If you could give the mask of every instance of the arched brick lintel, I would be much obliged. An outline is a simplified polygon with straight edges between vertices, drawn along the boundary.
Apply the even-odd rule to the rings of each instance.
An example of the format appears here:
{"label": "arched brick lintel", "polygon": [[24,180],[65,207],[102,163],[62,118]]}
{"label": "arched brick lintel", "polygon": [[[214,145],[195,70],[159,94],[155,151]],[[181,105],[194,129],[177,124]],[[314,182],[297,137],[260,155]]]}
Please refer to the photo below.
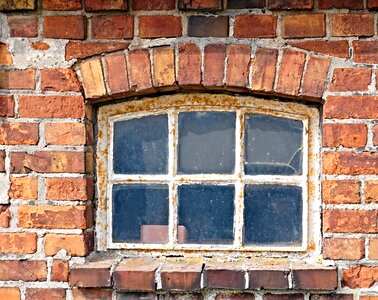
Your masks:
{"label": "arched brick lintel", "polygon": [[319,56],[290,48],[279,49],[263,48],[254,49],[248,44],[218,44],[208,45],[203,48],[191,43],[174,46],[163,46],[146,49],[136,49],[109,53],[103,56],[82,61],[78,66],[79,76],[83,86],[86,99],[91,102],[97,102],[150,94],[157,92],[183,89],[188,90],[209,90],[239,92],[254,94],[261,94],[295,99],[301,101],[322,102],[331,61],[330,57]]}

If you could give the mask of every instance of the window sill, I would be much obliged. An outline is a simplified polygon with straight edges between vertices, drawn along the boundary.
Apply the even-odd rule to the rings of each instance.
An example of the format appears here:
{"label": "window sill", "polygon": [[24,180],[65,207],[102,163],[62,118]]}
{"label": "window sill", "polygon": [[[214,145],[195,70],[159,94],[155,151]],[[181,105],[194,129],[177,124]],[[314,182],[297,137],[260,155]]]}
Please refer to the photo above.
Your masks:
{"label": "window sill", "polygon": [[332,291],[336,289],[338,280],[337,267],[328,267],[320,265],[312,265],[301,263],[294,263],[278,259],[256,260],[246,260],[235,262],[206,261],[202,259],[172,259],[128,258],[121,260],[110,260],[94,261],[81,265],[74,265],[70,272],[70,286],[80,288],[112,288],[118,291],[157,292],[163,292],[178,291],[182,292],[199,291],[207,289],[256,290],[286,290],[290,291],[301,290],[313,290]]}

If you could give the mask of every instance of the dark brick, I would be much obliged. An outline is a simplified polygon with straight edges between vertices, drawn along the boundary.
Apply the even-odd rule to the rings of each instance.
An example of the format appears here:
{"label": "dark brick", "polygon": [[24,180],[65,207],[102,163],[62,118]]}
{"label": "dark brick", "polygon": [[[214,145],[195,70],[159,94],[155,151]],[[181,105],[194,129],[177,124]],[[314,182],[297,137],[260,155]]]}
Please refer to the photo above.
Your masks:
{"label": "dark brick", "polygon": [[127,0],[100,0],[102,1],[96,0],[84,0],[84,4],[85,10],[90,11],[100,11],[105,10],[103,11],[112,10],[119,10],[124,11],[128,9]]}
{"label": "dark brick", "polygon": [[356,9],[360,10],[364,9],[364,7],[363,0],[319,0],[319,9],[334,9],[332,8],[339,9]]}
{"label": "dark brick", "polygon": [[281,270],[251,270],[247,273],[249,273],[249,289],[289,289],[288,280],[288,275],[289,271]]}
{"label": "dark brick", "polygon": [[223,5],[222,4],[222,0],[195,0],[197,1],[189,0],[179,0],[178,2],[178,6],[180,10],[217,10],[222,9]]}
{"label": "dark brick", "polygon": [[263,296],[263,300],[303,300],[304,298],[305,297],[301,294],[267,294]]}
{"label": "dark brick", "polygon": [[191,262],[189,259],[184,261],[169,262],[165,263],[161,271],[161,275],[162,289],[167,291],[171,291],[175,290],[180,291],[190,291],[199,290],[201,287],[201,279],[202,263],[195,262]]}
{"label": "dark brick", "polygon": [[133,0],[132,4],[133,10],[174,10],[175,8],[175,0]]}
{"label": "dark brick", "polygon": [[313,4],[314,0],[268,0],[268,7],[273,10],[310,10],[313,8]]}
{"label": "dark brick", "polygon": [[310,299],[313,300],[353,300],[353,295],[351,294],[332,294],[330,295],[311,295]]}
{"label": "dark brick", "polygon": [[265,0],[228,0],[227,7],[227,8],[232,9],[255,8],[263,8],[265,4]]}
{"label": "dark brick", "polygon": [[210,16],[212,17],[204,16],[189,16],[188,25],[188,36],[197,37],[228,37],[229,30],[229,20],[228,16]]}
{"label": "dark brick", "polygon": [[219,293],[215,298],[215,300],[251,300],[255,299],[254,295],[253,294],[245,293],[234,293],[236,294],[230,293]]}
{"label": "dark brick", "polygon": [[119,300],[156,300],[158,299],[158,295],[153,293],[117,293],[117,295],[116,299]]}
{"label": "dark brick", "polygon": [[241,270],[222,269],[216,268],[211,268],[211,266],[208,270],[206,266],[204,273],[204,284],[206,287],[213,288],[237,289],[245,289],[245,281],[244,272]]}
{"label": "dark brick", "polygon": [[318,290],[316,289],[325,290],[335,290],[337,287],[337,271],[334,267],[334,269],[295,269],[291,272],[293,272],[293,280],[295,289],[309,289]]}

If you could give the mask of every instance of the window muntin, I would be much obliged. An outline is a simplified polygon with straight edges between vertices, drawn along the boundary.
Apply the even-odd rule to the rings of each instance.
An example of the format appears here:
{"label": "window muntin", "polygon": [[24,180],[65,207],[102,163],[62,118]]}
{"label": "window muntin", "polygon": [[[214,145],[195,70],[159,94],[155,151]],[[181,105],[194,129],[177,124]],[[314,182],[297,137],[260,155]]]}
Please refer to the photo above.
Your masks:
{"label": "window muntin", "polygon": [[[106,170],[107,177],[101,176],[99,182],[99,202],[105,204],[105,209],[98,209],[98,231],[100,247],[122,249],[153,249],[178,251],[188,249],[202,250],[273,251],[300,251],[310,247],[314,249],[318,235],[317,218],[312,218],[308,224],[308,215],[309,209],[319,215],[317,209],[318,199],[316,164],[311,163],[309,173],[307,167],[307,162],[317,157],[317,143],[312,140],[308,144],[307,133],[311,136],[316,135],[318,120],[317,110],[300,104],[261,100],[248,97],[239,98],[227,96],[210,96],[201,103],[195,96],[187,95],[183,96],[172,96],[172,101],[165,102],[150,98],[147,102],[139,101],[100,108],[100,135],[105,134],[105,139],[99,140],[98,149],[99,156],[107,159],[107,169],[101,168],[103,161],[98,159],[100,170]],[[177,137],[180,131],[178,128],[180,112],[189,114],[195,112],[208,113],[221,112],[236,116],[235,133],[235,146],[233,151],[235,156],[234,172],[230,174],[225,173],[221,174],[180,174],[177,169],[178,143]],[[113,184],[157,184],[169,186],[169,207],[168,244],[156,244],[136,242],[118,243],[112,240],[112,230],[106,230],[106,224],[111,224],[111,197]],[[302,175],[293,174],[289,175],[254,175],[244,174],[244,146],[246,142],[245,128],[251,115],[257,115],[297,120],[303,125],[303,158]],[[275,243],[271,244],[243,241],[243,225],[241,220],[246,212],[244,208],[248,206],[244,201],[244,194],[248,194],[248,188],[269,185],[288,188],[298,186],[302,188],[301,200],[296,200],[302,204],[300,221],[302,226],[298,231],[303,243],[297,243],[299,237],[291,238],[295,243]],[[115,174],[111,172],[113,159],[112,147],[113,125],[119,121],[136,119],[149,116],[166,115],[168,116],[169,132],[168,142],[169,146],[168,174],[146,174]],[[233,229],[234,237],[232,243],[228,245],[223,236],[219,238],[220,243],[212,242],[208,244],[195,244],[182,238],[187,234],[180,223],[179,216],[180,205],[178,199],[179,187],[206,186],[216,185],[233,187],[235,194],[234,200],[235,216],[233,220]],[[108,216],[104,226],[101,220],[105,220],[103,212]],[[167,230],[167,225],[153,230]],[[219,101],[219,97],[226,97],[226,102]],[[201,241],[209,238],[196,236]],[[232,105],[228,105],[228,98],[232,99]],[[211,97],[218,98],[211,102]],[[274,206],[276,199],[271,200]],[[310,152],[308,156],[308,146],[310,146]],[[104,197],[103,190],[108,197]],[[106,184],[107,188],[102,189]],[[307,192],[310,187],[310,193]]]}

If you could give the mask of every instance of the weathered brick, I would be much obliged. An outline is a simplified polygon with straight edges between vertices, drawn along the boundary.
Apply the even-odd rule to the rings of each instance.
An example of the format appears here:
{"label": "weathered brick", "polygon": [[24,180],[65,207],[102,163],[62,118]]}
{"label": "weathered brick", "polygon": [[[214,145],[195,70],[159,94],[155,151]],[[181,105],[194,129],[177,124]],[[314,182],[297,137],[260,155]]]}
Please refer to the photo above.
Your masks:
{"label": "weathered brick", "polygon": [[52,264],[51,275],[51,280],[53,281],[57,281],[64,282],[68,281],[69,269],[69,265],[67,261],[59,260],[54,260]]}
{"label": "weathered brick", "polygon": [[125,11],[128,9],[127,0],[100,0],[102,1],[94,0],[84,0],[84,6],[86,11],[99,11],[116,10]]}
{"label": "weathered brick", "polygon": [[236,87],[240,87],[244,88],[248,86],[248,79],[250,71],[251,61],[251,49],[249,45],[239,45],[233,44],[228,47],[227,52],[227,65],[226,78],[225,82],[227,86]]}
{"label": "weathered brick", "polygon": [[0,95],[0,116],[3,117],[13,117],[14,115],[14,105],[15,105],[14,101],[14,97],[10,95]]}
{"label": "weathered brick", "polygon": [[28,69],[24,70],[0,70],[0,89],[8,89],[12,90],[13,89],[28,90],[35,89],[35,70],[33,69]]}
{"label": "weathered brick", "polygon": [[374,285],[378,280],[378,267],[370,267],[361,265],[359,266],[353,266],[347,269],[343,270],[342,285],[352,288],[368,288]]}
{"label": "weathered brick", "polygon": [[171,87],[176,85],[175,72],[175,57],[174,48],[170,47],[157,47],[153,49],[153,61],[154,65],[153,80],[154,87],[162,89],[166,88],[170,89]]}
{"label": "weathered brick", "polygon": [[309,10],[313,8],[313,0],[268,0],[268,7],[273,10]]}
{"label": "weathered brick", "polygon": [[319,9],[331,9],[335,8],[336,9],[353,9],[362,10],[364,9],[364,5],[363,0],[319,0]]}
{"label": "weathered brick", "polygon": [[21,295],[20,291],[18,287],[3,287],[1,288],[0,289],[0,299],[13,300],[19,300],[21,299]]}
{"label": "weathered brick", "polygon": [[161,275],[162,289],[169,291],[173,290],[180,291],[190,291],[199,290],[201,287],[201,277],[202,263],[188,260],[186,261],[166,262],[161,270]]}
{"label": "weathered brick", "polygon": [[8,20],[9,32],[11,37],[37,37],[38,35],[38,17],[34,16],[22,16],[15,15],[11,16],[8,16]]}
{"label": "weathered brick", "polygon": [[11,177],[10,180],[10,188],[8,194],[11,200],[12,199],[33,200],[37,200],[38,198],[38,178],[34,177]]}
{"label": "weathered brick", "polygon": [[201,84],[201,53],[197,45],[187,43],[189,44],[179,44],[178,71],[178,84],[182,86],[197,86]]}
{"label": "weathered brick", "polygon": [[34,0],[17,0],[13,1],[1,1],[0,4],[0,10],[10,11],[13,10],[34,10],[36,7],[36,1]]}
{"label": "weathered brick", "polygon": [[372,70],[367,68],[338,68],[334,70],[332,81],[329,87],[330,92],[331,91],[343,92],[350,91],[367,91],[371,81]]}
{"label": "weathered brick", "polygon": [[[360,298],[358,299],[363,300],[378,300],[378,296],[368,295],[364,295],[366,296],[360,296]],[[352,299],[353,298],[349,299],[352,300]]]}
{"label": "weathered brick", "polygon": [[226,45],[218,44],[216,45],[213,44],[205,46],[204,52],[204,63],[203,84],[207,87],[219,87],[224,85],[223,81],[224,79],[225,66],[226,52]]}
{"label": "weathered brick", "polygon": [[378,0],[367,0],[367,8],[372,9],[378,9]]}
{"label": "weathered brick", "polygon": [[91,225],[90,214],[90,209],[85,206],[39,206],[25,205],[18,208],[19,228],[35,228],[58,229],[85,229]]}
{"label": "weathered brick", "polygon": [[[79,288],[81,289],[73,288],[72,291],[73,300],[86,300],[90,299],[103,300],[112,300],[112,291],[110,290],[104,289],[88,288],[90,289]],[[117,300],[119,300],[118,298],[117,296]]]}
{"label": "weathered brick", "polygon": [[354,233],[378,233],[377,222],[377,211],[372,210],[368,211],[360,210],[325,210],[323,213],[323,224],[325,232]]}
{"label": "weathered brick", "polygon": [[38,143],[38,128],[39,124],[35,123],[24,123],[12,122],[10,123],[2,123],[0,126],[0,144],[5,145],[20,145],[24,144],[35,145]]}
{"label": "weathered brick", "polygon": [[341,146],[346,147],[364,147],[367,142],[367,128],[365,124],[325,124],[323,127],[323,145],[327,147],[337,147]]}
{"label": "weathered brick", "polygon": [[365,200],[366,203],[378,203],[378,181],[374,180],[369,180],[365,182],[365,188],[364,192]]}
{"label": "weathered brick", "polygon": [[45,16],[44,19],[43,29],[44,31],[44,37],[49,38],[74,39],[85,39],[86,35],[86,18],[83,16]]}
{"label": "weathered brick", "polygon": [[19,116],[23,118],[85,118],[85,109],[84,100],[82,96],[41,96],[26,95],[22,96],[19,96]]}
{"label": "weathered brick", "polygon": [[124,42],[77,42],[71,41],[66,45],[65,56],[65,60],[69,60],[77,58],[85,58],[103,53],[115,51],[125,49],[129,46],[130,43]]}
{"label": "weathered brick", "polygon": [[377,174],[378,170],[378,153],[362,152],[363,153],[344,152],[325,152],[323,156],[323,170],[324,174],[342,174],[346,175],[369,174]]}
{"label": "weathered brick", "polygon": [[331,259],[354,260],[358,260],[364,258],[365,254],[365,239],[341,238],[325,238],[323,242],[323,255],[325,259]]}
{"label": "weathered brick", "polygon": [[301,95],[305,97],[318,99],[322,98],[324,91],[330,65],[331,61],[329,58],[311,56],[308,61],[306,70],[304,74],[303,84],[301,91]]}
{"label": "weathered brick", "polygon": [[299,90],[303,71],[305,62],[305,54],[296,51],[290,50],[284,50],[278,77],[278,81],[276,89],[277,92],[282,94],[291,95],[295,96],[299,94]]}
{"label": "weathered brick", "polygon": [[0,65],[9,65],[13,64],[13,59],[11,54],[8,49],[8,45],[4,43],[0,43]]}
{"label": "weathered brick", "polygon": [[326,33],[325,14],[301,14],[299,15],[284,16],[282,22],[282,38],[293,38],[316,37],[324,37]]}
{"label": "weathered brick", "polygon": [[249,286],[248,284],[249,289],[288,289],[289,285],[288,280],[289,270],[276,270],[272,269],[270,270],[258,269],[248,271],[249,276]]}
{"label": "weathered brick", "polygon": [[86,133],[86,125],[83,123],[45,123],[45,136],[46,144],[51,145],[85,145],[87,136]]}
{"label": "weathered brick", "polygon": [[373,36],[375,31],[374,28],[374,16],[369,14],[334,14],[331,19],[332,33],[333,36],[345,37],[348,36]]}
{"label": "weathered brick", "polygon": [[310,298],[312,300],[353,300],[353,294],[324,294],[320,295],[311,295]]}
{"label": "weathered brick", "polygon": [[137,91],[147,90],[151,89],[153,85],[152,84],[151,67],[149,51],[144,49],[129,51],[127,67],[129,71],[129,80],[130,90],[139,92]]}
{"label": "weathered brick", "polygon": [[204,272],[204,286],[210,288],[238,289],[239,290],[245,288],[245,280],[244,271],[236,269],[227,268],[223,268],[220,266],[212,266],[206,265]]}
{"label": "weathered brick", "polygon": [[303,294],[266,294],[263,296],[263,300],[303,300],[304,298]]}
{"label": "weathered brick", "polygon": [[[159,299],[164,300],[184,300],[182,299],[189,300],[204,300],[204,296],[202,294],[198,293],[189,293],[191,294],[186,293],[182,294],[183,293],[171,293],[160,296],[159,294]],[[150,300],[157,300],[156,298],[157,294],[149,293],[138,293],[140,294],[134,293],[136,294],[130,294],[133,295],[129,298],[128,299],[127,294],[122,294],[125,295],[121,298],[117,299],[118,300],[135,300],[143,298],[143,299]]]}
{"label": "weathered brick", "polygon": [[378,125],[374,125],[376,126],[373,126],[373,144],[377,146],[378,144]]}
{"label": "weathered brick", "polygon": [[331,204],[355,204],[360,203],[360,193],[359,191],[360,187],[358,181],[346,180],[325,180],[322,184],[322,198],[324,203]]}
{"label": "weathered brick", "polygon": [[60,173],[64,172],[71,173],[85,173],[85,161],[83,152],[65,151],[37,151],[33,154],[29,154],[24,152],[15,152],[11,153],[11,172],[24,174],[32,171],[42,173]]}
{"label": "weathered brick", "polygon": [[139,36],[142,38],[150,38],[171,37],[180,37],[182,34],[182,22],[181,17],[166,15],[155,15],[151,16],[139,16]]}
{"label": "weathered brick", "polygon": [[372,239],[370,239],[369,244],[369,256],[368,254],[369,259],[378,260],[378,239],[376,238]]}
{"label": "weathered brick", "polygon": [[111,267],[115,262],[111,260],[106,260],[104,261],[98,261],[87,263],[83,265],[74,265],[71,267],[70,274],[69,282],[71,287],[89,288],[110,287],[111,285],[111,276],[110,271]]}
{"label": "weathered brick", "polygon": [[42,0],[42,9],[46,10],[61,11],[69,11],[78,10],[82,9],[82,5],[80,0],[68,0],[70,1],[64,0]]}
{"label": "weathered brick", "polygon": [[126,92],[129,90],[129,86],[127,74],[127,68],[125,55],[123,52],[121,53],[106,55],[104,59],[104,64],[106,77],[108,85],[109,95]]}
{"label": "weathered brick", "polygon": [[93,238],[92,234],[73,235],[53,234],[46,234],[44,240],[44,247],[46,256],[53,256],[63,249],[66,251],[67,255],[72,256],[84,256],[88,255],[91,250],[92,250]]}
{"label": "weathered brick", "polygon": [[292,271],[293,277],[293,289],[301,289],[324,290],[335,290],[337,287],[337,268],[321,269],[312,269],[308,267],[304,269],[296,269],[295,266]]}
{"label": "weathered brick", "polygon": [[7,205],[0,205],[0,228],[6,228],[10,226],[11,212],[10,214],[9,206]]}
{"label": "weathered brick", "polygon": [[188,21],[188,36],[195,37],[228,37],[229,24],[229,20],[228,16],[202,16],[197,15],[193,16],[189,16]]}
{"label": "weathered brick", "polygon": [[66,298],[66,290],[62,288],[27,288],[26,291],[26,299],[31,300],[48,300],[52,299],[63,300]]}
{"label": "weathered brick", "polygon": [[47,277],[47,266],[45,261],[31,260],[0,260],[0,280],[5,281],[25,281],[29,282],[38,281],[45,281]]}
{"label": "weathered brick", "polygon": [[324,107],[324,118],[329,118],[346,119],[350,118],[357,119],[359,118],[374,119],[378,118],[378,96],[329,96],[326,101]]}
{"label": "weathered brick", "polygon": [[178,6],[180,10],[215,10],[222,9],[222,0],[198,0],[194,1],[188,0],[179,0],[178,2]]}
{"label": "weathered brick", "polygon": [[175,8],[175,0],[151,0],[147,1],[143,0],[133,0],[132,6],[133,10],[142,10],[146,11],[151,10],[174,10]]}
{"label": "weathered brick", "polygon": [[342,58],[349,58],[349,44],[347,40],[334,41],[312,40],[308,40],[310,41],[290,42],[288,43],[289,45],[306,50],[315,52],[327,55],[334,56]]}
{"label": "weathered brick", "polygon": [[357,40],[352,42],[353,48],[354,49],[353,56],[353,61],[355,62],[366,63],[377,64],[378,62],[378,41],[361,41]]}
{"label": "weathered brick", "polygon": [[118,15],[114,15],[110,16],[106,15],[99,16],[92,16],[92,37],[96,39],[129,39],[133,38],[134,32],[134,20],[132,16]]}
{"label": "weathered brick", "polygon": [[255,298],[253,294],[251,293],[220,293],[216,295],[215,300],[254,300]]}
{"label": "weathered brick", "polygon": [[0,239],[1,240],[0,247],[0,253],[13,254],[34,254],[37,250],[37,234],[33,233],[21,233],[13,232],[15,233],[0,232]]}
{"label": "weathered brick", "polygon": [[277,16],[273,15],[241,15],[235,17],[234,28],[234,37],[239,38],[271,38],[276,37],[277,20]]}
{"label": "weathered brick", "polygon": [[80,66],[84,91],[86,96],[89,98],[95,98],[100,97],[106,95],[106,89],[105,85],[103,72],[100,59],[92,59],[82,63]]}
{"label": "weathered brick", "polygon": [[232,9],[253,8],[263,8],[265,5],[265,0],[228,0],[227,3],[227,8]]}
{"label": "weathered brick", "polygon": [[6,155],[4,150],[0,150],[0,172],[5,172],[5,159]]}
{"label": "weathered brick", "polygon": [[31,48],[35,50],[41,51],[45,51],[49,49],[50,49],[50,45],[48,43],[44,42],[31,42],[30,45]]}
{"label": "weathered brick", "polygon": [[41,71],[41,89],[44,91],[69,92],[67,91],[80,91],[81,87],[76,75],[73,69],[45,69]]}

